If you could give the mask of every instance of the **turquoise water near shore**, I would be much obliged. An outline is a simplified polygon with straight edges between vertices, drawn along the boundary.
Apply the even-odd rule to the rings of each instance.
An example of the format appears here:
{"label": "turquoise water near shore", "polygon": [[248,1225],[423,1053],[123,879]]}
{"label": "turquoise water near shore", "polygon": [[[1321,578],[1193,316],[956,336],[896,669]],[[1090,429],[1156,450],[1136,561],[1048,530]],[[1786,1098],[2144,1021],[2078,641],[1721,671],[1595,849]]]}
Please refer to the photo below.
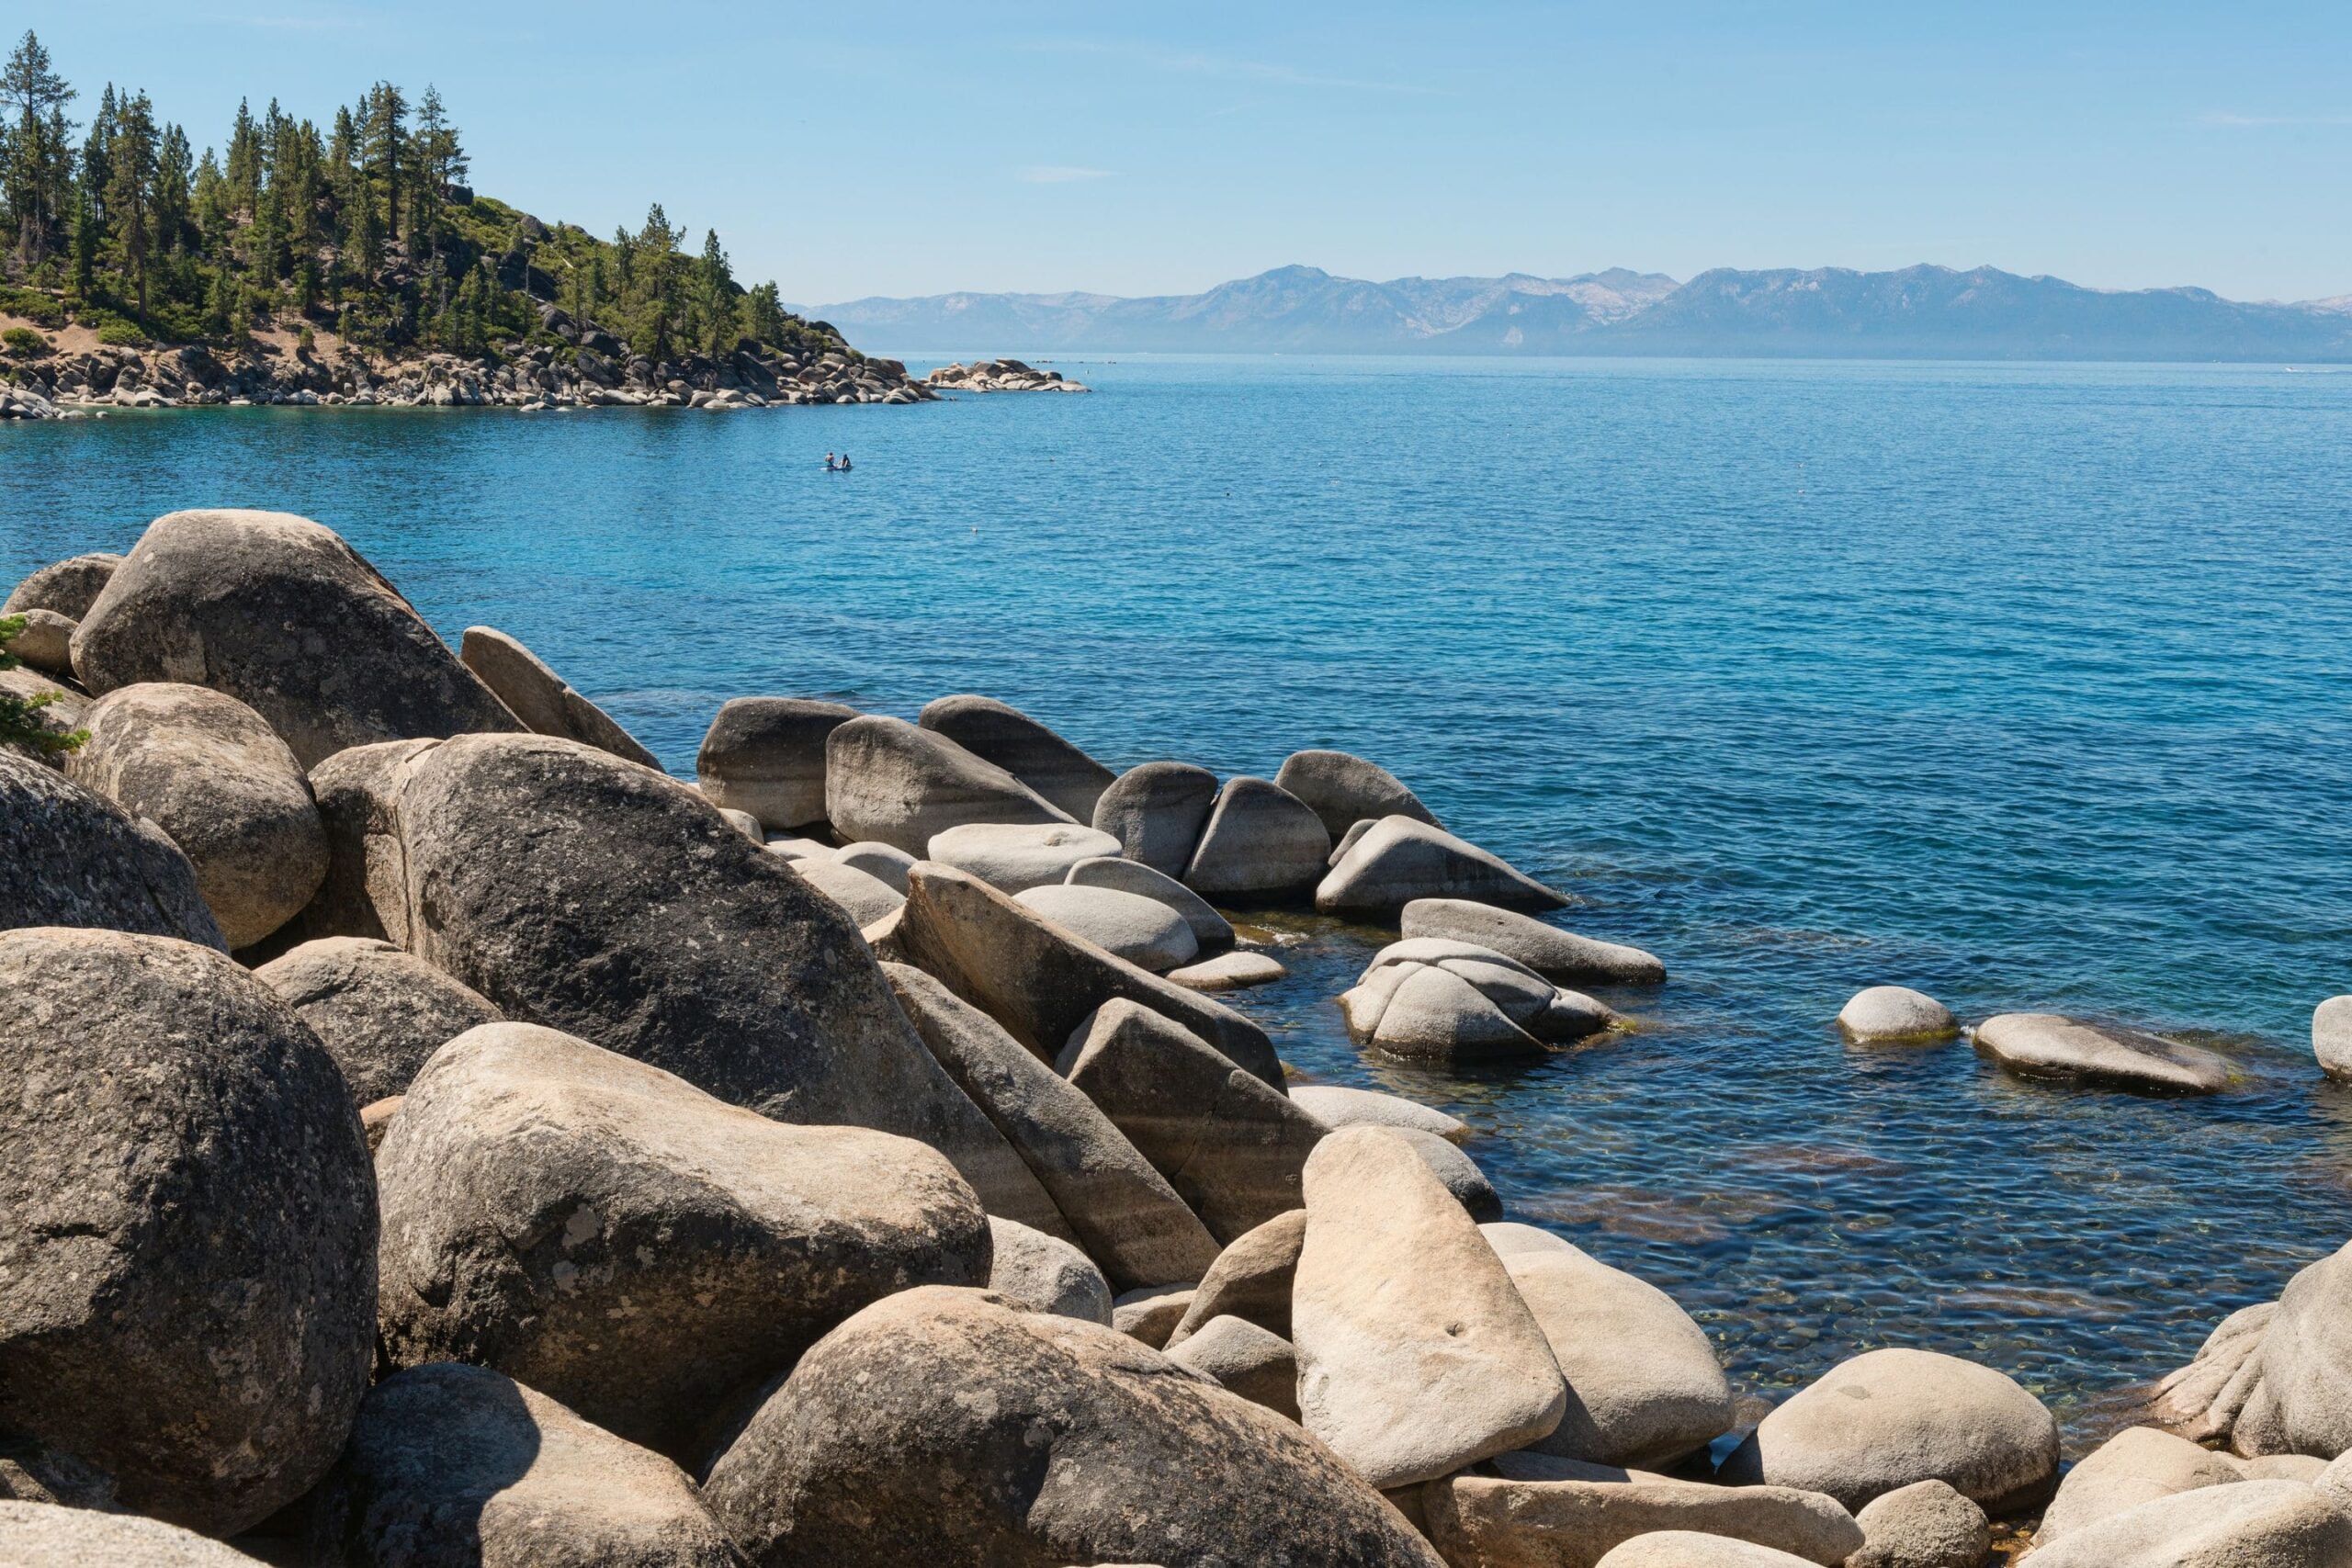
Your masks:
{"label": "turquoise water near shore", "polygon": [[[743,415],[244,410],[0,428],[0,579],[75,550],[127,547],[148,518],[181,505],[262,505],[306,513],[348,536],[450,639],[474,621],[516,633],[684,773],[718,702],[742,693],[816,694],[907,716],[937,694],[978,690],[1028,708],[1116,767],[1166,755],[1264,774],[1299,746],[1345,746],[1390,765],[1454,829],[1576,894],[1572,928],[1658,952],[1674,978],[1658,991],[1610,994],[1637,1031],[1521,1070],[1446,1078],[1363,1059],[1331,1008],[1382,933],[1303,919],[1282,924],[1290,979],[1240,998],[1303,1071],[1442,1103],[1478,1129],[1471,1148],[1515,1210],[1668,1289],[1706,1325],[1742,1389],[1775,1396],[1871,1345],[1921,1344],[2001,1365],[2060,1407],[2076,1449],[2143,1383],[2188,1358],[2211,1323],[2352,1236],[2352,1092],[2324,1085],[2309,1058],[2309,1010],[2352,977],[2352,377],[2263,368],[1149,359],[1060,363],[1098,393]],[[1963,1014],[2064,1010],[2182,1033],[2238,1060],[2243,1086],[2210,1100],[2156,1101],[2007,1079],[1967,1049],[1853,1050],[1829,1021],[1852,989],[1882,981],[1920,986]],[[857,472],[827,476],[820,455],[847,447]]]}

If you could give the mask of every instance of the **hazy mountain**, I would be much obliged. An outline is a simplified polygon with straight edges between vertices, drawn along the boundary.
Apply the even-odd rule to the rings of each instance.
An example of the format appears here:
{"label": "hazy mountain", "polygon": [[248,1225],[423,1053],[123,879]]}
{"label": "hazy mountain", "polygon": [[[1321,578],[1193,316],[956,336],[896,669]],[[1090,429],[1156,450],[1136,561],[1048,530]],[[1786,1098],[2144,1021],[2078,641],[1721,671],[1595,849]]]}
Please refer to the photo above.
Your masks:
{"label": "hazy mountain", "polygon": [[916,299],[867,299],[811,308],[814,315],[876,347],[1001,353],[1135,352],[1430,353],[1642,355],[2305,361],[2352,359],[2352,297],[2292,304],[2233,302],[2198,288],[2120,291],[2088,289],[2053,277],[1922,265],[1882,274],[1839,269],[1711,270],[1687,282],[1621,269],[1555,279],[1525,275],[1366,282],[1305,266],[1286,266],[1193,295],[1125,299],[1099,294],[953,294]]}

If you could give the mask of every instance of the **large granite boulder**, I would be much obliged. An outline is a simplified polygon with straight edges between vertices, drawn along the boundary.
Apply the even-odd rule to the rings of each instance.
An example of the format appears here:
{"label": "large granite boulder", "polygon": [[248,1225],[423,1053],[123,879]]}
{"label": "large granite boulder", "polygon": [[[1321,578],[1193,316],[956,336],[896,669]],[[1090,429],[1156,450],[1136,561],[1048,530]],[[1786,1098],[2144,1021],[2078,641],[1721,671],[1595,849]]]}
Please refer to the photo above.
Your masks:
{"label": "large granite boulder", "polygon": [[1192,764],[1162,761],[1144,763],[1120,775],[1099,797],[1090,823],[1095,828],[1121,840],[1121,856],[1171,877],[1181,877],[1191,860],[1218,794],[1218,782],[1213,773]]}
{"label": "large granite boulder", "polygon": [[311,768],[310,784],[327,838],[328,862],[324,878],[310,904],[281,930],[279,941],[301,942],[338,936],[374,938],[406,946],[409,936],[405,881],[405,852],[400,840],[395,807],[399,788],[417,759],[441,744],[433,739],[377,743],[347,749]]}
{"label": "large granite boulder", "polygon": [[1526,1225],[1489,1225],[1483,1230],[1542,1328],[1568,1386],[1566,1414],[1555,1430],[1531,1446],[1544,1453],[1604,1464],[1640,1465],[1673,1460],[1708,1444],[1735,1425],[1734,1394],[1702,1329],[1662,1290],[1590,1257],[1563,1239]]}
{"label": "large granite boulder", "polygon": [[1525,914],[1472,899],[1434,897],[1411,900],[1400,911],[1400,932],[1406,938],[1442,938],[1480,946],[1500,953],[1558,985],[1653,985],[1664,983],[1668,974],[1662,962],[1644,950],[1581,936],[1546,924]]}
{"label": "large granite boulder", "polygon": [[2352,1561],[2352,1515],[2318,1489],[2291,1480],[2269,1479],[2158,1497],[2098,1521],[2030,1554],[2029,1568],[2335,1568]]}
{"label": "large granite boulder", "polygon": [[1292,1317],[1303,1425],[1383,1491],[1446,1475],[1489,1456],[1525,1447],[1552,1432],[1567,1406],[1566,1384],[1541,1327],[1498,1258],[1473,1222],[1404,1138],[1386,1129],[1357,1127],[1331,1134],[1313,1151],[1305,1170],[1306,1233],[1294,1282]]}
{"label": "large granite boulder", "polygon": [[1826,1493],[1856,1509],[1883,1494],[1922,1480],[1941,1480],[1996,1517],[2035,1507],[2049,1497],[2057,1482],[2060,1451],[2057,1421],[2034,1395],[1997,1371],[1939,1353],[1896,1348],[1871,1351],[1847,1360],[1776,1408],[1720,1467],[1719,1478],[1735,1484],[1766,1483]]}
{"label": "large granite boulder", "polygon": [[1917,990],[1897,986],[1878,986],[1864,988],[1849,998],[1838,1015],[1838,1024],[1846,1037],[1859,1043],[1928,1043],[1952,1038],[1960,1032],[1957,1021],[1945,1005]]}
{"label": "large granite boulder", "polygon": [[2246,1477],[2239,1461],[2155,1427],[2139,1427],[2121,1430],[2070,1469],[2045,1510],[2034,1539],[2037,1547],[2043,1547],[2110,1516],[2122,1513],[2143,1503],[2187,1491],[2243,1482]]}
{"label": "large granite boulder", "polygon": [[1112,1330],[1062,1317],[1014,1311],[982,1292],[921,1288],[872,1305],[813,1347],[711,1469],[704,1495],[756,1567],[899,1568],[910,1563],[986,1562],[992,1568],[1060,1568],[1070,1563],[1147,1562],[1190,1568],[1279,1561],[1292,1568],[1438,1568],[1440,1560],[1385,1500],[1295,1426]]}
{"label": "large granite boulder", "polygon": [[307,905],[322,882],[328,864],[327,838],[302,767],[258,714],[234,698],[198,685],[151,682],[121,687],[95,702],[85,719],[90,739],[67,761],[69,775],[163,829],[194,864],[198,886],[232,950],[247,947],[276,931]]}
{"label": "large granite boulder", "polygon": [[1175,1364],[1207,1376],[1241,1396],[1295,1421],[1299,1415],[1296,1400],[1297,1370],[1295,1351],[1288,1342],[1257,1324],[1233,1315],[1218,1315],[1210,1319],[1180,1345],[1170,1343],[1166,1352]]}
{"label": "large granite boulder", "polygon": [[407,1367],[449,1359],[494,1367],[629,1440],[693,1463],[731,1402],[760,1387],[830,1328],[870,1302],[915,1282],[977,1284],[987,1280],[991,1247],[985,1215],[971,1188],[932,1149],[856,1126],[792,1126],[719,1101],[674,1076],[546,1028],[504,1022],[475,1029],[438,1051],[409,1089],[377,1158],[383,1215],[381,1338],[389,1360]]}
{"label": "large granite boulder", "polygon": [[2152,1421],[2196,1442],[2231,1438],[2236,1420],[2260,1382],[2260,1345],[2278,1305],[2276,1301],[2256,1303],[2230,1314],[2211,1332],[2191,1361],[2159,1381],[2149,1405]]}
{"label": "large granite boulder", "polygon": [[1026,1221],[1049,1235],[1070,1234],[1120,1291],[1198,1280],[1218,1255],[1217,1242],[1175,1190],[1082,1091],[1069,1084],[978,1009],[962,999],[933,976],[907,965],[886,962],[884,971],[926,1045],[974,1102],[989,1116],[1050,1197],[1061,1223]]}
{"label": "large granite boulder", "polygon": [[2330,1459],[2352,1449],[2352,1245],[2295,1274],[2265,1324],[2252,1360],[2253,1381],[2230,1432],[2231,1447],[2245,1456],[2302,1452]]}
{"label": "large granite boulder", "polygon": [[[29,668],[20,666],[0,670],[0,695],[34,705],[26,710],[31,723],[54,743],[62,744],[79,729],[91,702],[85,693],[66,687]],[[0,752],[43,759],[62,768],[63,753],[56,750],[42,751],[27,742],[0,743]]]}
{"label": "large granite boulder", "polygon": [[1435,826],[1438,819],[1396,775],[1364,759],[1338,750],[1307,750],[1294,753],[1283,761],[1273,783],[1307,805],[1322,822],[1330,839],[1337,841],[1360,821],[1400,816]]}
{"label": "large granite boulder", "polygon": [[1303,1207],[1272,1218],[1227,1244],[1200,1278],[1190,1303],[1166,1340],[1171,1348],[1183,1342],[1211,1319],[1229,1314],[1252,1323],[1286,1340],[1292,1332],[1292,1301],[1297,1263],[1305,1240],[1306,1214]]}
{"label": "large granite boulder", "polygon": [[2352,995],[2338,995],[2324,1000],[2314,1010],[2312,1032],[2314,1055],[2324,1074],[2340,1082],[2352,1082]]}
{"label": "large granite boulder", "polygon": [[1863,1544],[1863,1532],[1845,1507],[1821,1494],[1774,1486],[1724,1487],[1577,1461],[1535,1462],[1530,1456],[1505,1455],[1496,1466],[1503,1474],[1459,1473],[1430,1483],[1421,1493],[1428,1536],[1450,1563],[1486,1568],[1590,1568],[1627,1540],[1659,1531],[1687,1531],[1754,1543],[1815,1564],[1838,1566]]}
{"label": "large granite boulder", "polygon": [[254,971],[318,1037],[341,1069],[356,1103],[362,1106],[402,1092],[433,1053],[451,1039],[502,1015],[487,999],[418,958],[385,942],[368,938],[325,938],[301,944]]}
{"label": "large granite boulder", "polygon": [[459,658],[532,732],[572,739],[610,752],[626,760],[659,770],[660,761],[603,710],[573,688],[521,641],[495,628],[477,626],[466,628],[461,637]]}
{"label": "large granite boulder", "polygon": [[1104,886],[1062,884],[1028,887],[1015,895],[1019,902],[1046,919],[1125,961],[1154,973],[1162,973],[1190,964],[1198,954],[1198,942],[1184,919],[1166,903]]}
{"label": "large granite boulder", "polygon": [[218,923],[199,891],[194,869],[183,852],[161,829],[37,760],[0,748],[0,862],[10,869],[0,880],[0,929],[49,926],[106,929],[175,938],[217,948],[227,946]]}
{"label": "large granite boulder", "polygon": [[40,1502],[0,1500],[0,1562],[14,1568],[258,1568],[261,1561],[193,1531],[134,1515],[94,1512]]}
{"label": "large granite boulder", "polygon": [[1494,854],[1424,821],[1391,815],[1363,834],[1321,879],[1315,895],[1316,908],[1327,913],[1384,914],[1427,897],[1465,899],[1514,909],[1553,909],[1566,906],[1566,897],[1520,872]]}
{"label": "large granite boulder", "polygon": [[1057,1069],[1089,1097],[1168,1180],[1221,1241],[1229,1242],[1301,1204],[1301,1170],[1329,1129],[1265,1082],[1243,1070],[1182,1025],[1131,1000],[1116,998],[1103,1004],[1082,1034],[1074,1035]]}
{"label": "large granite boulder", "polygon": [[12,998],[6,1093],[0,1093],[0,1427],[76,1456],[112,1476],[125,1506],[196,1529],[226,1535],[250,1527],[311,1488],[339,1452],[368,1382],[375,1321],[377,1222],[372,1175],[357,1112],[333,1061],[274,994],[220,953],[170,938],[38,928],[0,934],[0,988]]}
{"label": "large granite boulder", "polygon": [[1979,1050],[2016,1075],[2149,1093],[2207,1094],[2227,1088],[2234,1074],[2228,1058],[2210,1050],[2169,1041],[2143,1032],[2090,1024],[2055,1014],[2001,1014],[1978,1024],[1974,1040]]}
{"label": "large granite boulder", "polygon": [[723,704],[697,752],[696,775],[701,792],[716,805],[748,811],[771,830],[781,831],[826,820],[829,744],[832,731],[859,716],[855,708],[827,701],[777,697],[742,697]]}
{"label": "large granite boulder", "polygon": [[1137,861],[1116,855],[1088,859],[1070,866],[1065,880],[1068,886],[1107,888],[1151,899],[1177,913],[1192,932],[1199,952],[1214,952],[1231,946],[1236,937],[1231,924],[1202,897],[1175,878]]}
{"label": "large granite boulder", "polygon": [[1606,1030],[1613,1015],[1590,997],[1557,987],[1498,953],[1446,939],[1410,938],[1380,950],[1355,985],[1339,999],[1351,1036],[1360,1043],[1402,1059],[1459,1065],[1539,1054],[1547,1043],[1570,1043]]}
{"label": "large granite boulder", "polygon": [[790,1122],[866,1126],[915,1138],[943,1151],[986,1195],[991,1171],[1003,1168],[1003,1140],[939,1068],[905,1021],[855,927],[785,861],[744,839],[691,788],[574,742],[537,736],[469,736],[445,742],[410,763],[396,801],[413,952],[492,1000],[507,1017],[544,1024],[673,1072],[718,1098]]}
{"label": "large granite boulder", "polygon": [[1090,823],[1100,797],[1117,775],[1038,721],[1004,703],[985,696],[962,694],[941,697],[927,705],[918,716],[918,726],[952,740],[970,753],[1002,769],[1080,824]]}
{"label": "large granite boulder", "polygon": [[82,619],[73,645],[75,671],[94,695],[144,681],[203,685],[235,697],[258,713],[306,768],[347,747],[390,739],[520,729],[519,720],[448,649],[393,587],[339,536],[316,523],[283,513],[243,511],[195,511],[172,513],[153,523]]}
{"label": "large granite boulder", "polygon": [[1065,1315],[1109,1326],[1113,1321],[1114,1293],[1102,1271],[1072,1243],[1013,1221],[991,1215],[989,1223],[994,1247],[987,1288],[1012,1304],[1029,1310]]}
{"label": "large granite boulder", "polygon": [[910,874],[910,894],[897,939],[909,959],[997,1020],[1014,1038],[1050,1063],[1080,1025],[1105,1002],[1118,998],[1140,1003],[1190,1030],[1238,1066],[1279,1089],[1283,1081],[1283,1068],[1264,1031],[1241,1014],[1141,969],[1043,918],[975,877],[933,863],[922,863]]}
{"label": "large granite boulder", "polygon": [[0,617],[41,608],[77,621],[85,617],[124,558],[121,555],[99,552],[73,557],[38,570],[17,584],[0,608]]}
{"label": "large granite boulder", "polygon": [[1117,853],[1117,841],[1109,835],[1069,823],[967,823],[933,836],[925,858],[967,873],[1008,894],[1064,882],[1069,870],[1081,861]]}
{"label": "large granite boulder", "polygon": [[1864,1535],[1864,1546],[1847,1560],[1847,1568],[1983,1568],[1991,1546],[1991,1526],[1983,1508],[1942,1482],[1929,1479],[1882,1495],[1854,1515]]}
{"label": "large granite boulder", "polygon": [[1181,881],[1205,897],[1233,903],[1305,903],[1323,874],[1332,843],[1321,821],[1305,803],[1266,779],[1242,775],[1225,782]]}
{"label": "large granite boulder", "polygon": [[740,1568],[740,1559],[684,1472],[669,1461],[593,1425],[560,1403],[492,1370],[451,1362],[399,1371],[368,1393],[346,1452],[309,1507],[310,1555],[313,1562],[359,1568]]}
{"label": "large granite boulder", "polygon": [[964,824],[1070,823],[1074,819],[1000,767],[970,753],[946,738],[888,716],[863,716],[836,726],[827,737],[826,815],[842,839],[880,840],[921,857],[937,834]]}

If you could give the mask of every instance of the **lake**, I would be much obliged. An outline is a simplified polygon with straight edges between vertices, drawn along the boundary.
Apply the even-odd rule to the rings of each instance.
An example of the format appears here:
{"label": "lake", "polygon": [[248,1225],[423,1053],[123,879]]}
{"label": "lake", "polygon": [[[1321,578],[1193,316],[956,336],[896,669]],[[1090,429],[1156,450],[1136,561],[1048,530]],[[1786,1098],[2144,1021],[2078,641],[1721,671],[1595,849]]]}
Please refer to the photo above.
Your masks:
{"label": "lake", "polygon": [[[1116,768],[1163,756],[1269,776],[1293,749],[1336,745],[1385,763],[1456,830],[1576,895],[1564,924],[1659,953],[1674,976],[1661,990],[1606,995],[1634,1031],[1518,1070],[1448,1078],[1364,1059],[1330,1006],[1384,936],[1313,919],[1280,923],[1290,978],[1239,998],[1301,1071],[1436,1102],[1475,1124],[1470,1147],[1514,1211],[1668,1289],[1706,1325],[1741,1389],[1776,1397],[1861,1348],[1905,1343],[1972,1356],[2012,1372],[2058,1407],[2077,1452],[2143,1382],[2189,1358],[2211,1323],[2352,1237],[2352,1092],[2326,1085],[2310,1059],[2310,1010],[2352,974],[2352,377],[2263,368],[1254,358],[1061,361],[1097,393],[752,413],[220,410],[0,428],[0,579],[78,550],[127,548],[153,515],[197,504],[289,509],[340,529],[454,642],[477,621],[515,633],[684,773],[718,703],[747,693],[821,696],[908,716],[938,694],[979,691],[1024,707]],[[2156,1100],[2010,1079],[1968,1048],[1850,1049],[1830,1021],[1851,991],[1876,982],[1918,986],[1971,1020],[2001,1010],[2063,1010],[2179,1033],[2238,1059],[2245,1086],[2208,1100]],[[821,455],[846,447],[857,471],[828,476]]]}

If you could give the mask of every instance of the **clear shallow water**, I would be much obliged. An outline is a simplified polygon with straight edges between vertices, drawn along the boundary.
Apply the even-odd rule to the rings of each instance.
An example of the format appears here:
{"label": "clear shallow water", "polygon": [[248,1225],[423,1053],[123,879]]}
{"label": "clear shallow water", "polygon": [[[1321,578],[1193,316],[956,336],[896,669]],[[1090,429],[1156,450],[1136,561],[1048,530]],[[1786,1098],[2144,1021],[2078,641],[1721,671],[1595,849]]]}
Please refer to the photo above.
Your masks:
{"label": "clear shallow water", "polygon": [[[515,632],[684,773],[718,702],[748,692],[822,695],[906,715],[942,692],[981,690],[1035,712],[1116,767],[1164,755],[1261,774],[1304,745],[1359,750],[1399,772],[1451,826],[1577,894],[1574,928],[1657,951],[1675,976],[1662,991],[1609,996],[1641,1023],[1631,1038],[1465,1081],[1378,1065],[1350,1047],[1333,1008],[1380,933],[1294,922],[1290,980],[1239,998],[1312,1075],[1392,1088],[1455,1110],[1511,1207],[1668,1289],[1707,1325],[1742,1389],[1774,1396],[1873,1344],[1917,1343],[2002,1365],[2062,1408],[2077,1448],[2131,1388],[2187,1359],[2211,1323],[2352,1236],[2352,1101],[2310,1066],[2309,1010],[2352,976],[2352,377],[2227,368],[1165,360],[1063,364],[1099,393],[739,416],[227,411],[0,429],[0,578],[79,549],[127,547],[147,518],[180,505],[274,505],[340,528],[450,637],[477,620]],[[2208,1101],[2159,1101],[2012,1081],[1961,1046],[1872,1052],[1842,1045],[1829,1021],[1852,989],[1881,981],[1921,986],[1963,1014],[2065,1010],[2192,1034],[2241,1062],[2245,1087]],[[846,446],[858,472],[827,477],[819,457]]]}

